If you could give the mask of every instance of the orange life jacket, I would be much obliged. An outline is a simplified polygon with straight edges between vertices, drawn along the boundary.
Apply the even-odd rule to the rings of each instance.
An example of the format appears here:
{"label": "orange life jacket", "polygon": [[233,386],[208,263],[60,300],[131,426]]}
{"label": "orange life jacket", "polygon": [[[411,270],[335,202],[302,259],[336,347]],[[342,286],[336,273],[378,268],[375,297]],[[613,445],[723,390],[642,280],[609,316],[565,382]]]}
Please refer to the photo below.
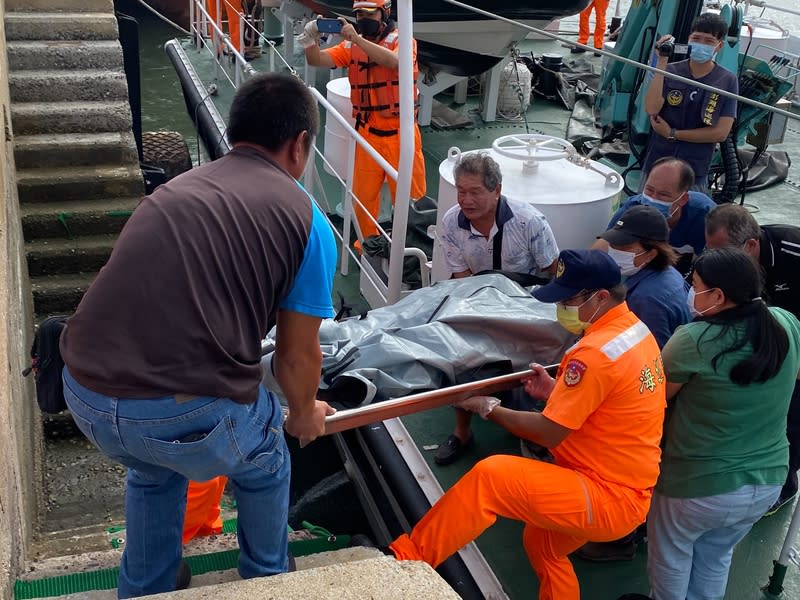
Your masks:
{"label": "orange life jacket", "polygon": [[[351,44],[351,59],[348,68],[348,76],[351,86],[351,100],[354,118],[361,123],[369,123],[371,114],[377,114],[384,118],[399,117],[399,75],[398,71],[381,66],[370,60],[366,53],[357,45]],[[399,44],[398,31],[395,29],[376,43],[394,52]],[[418,73],[418,67],[415,59],[413,67],[413,76],[416,83]],[[415,105],[418,92],[415,83],[414,88]]]}

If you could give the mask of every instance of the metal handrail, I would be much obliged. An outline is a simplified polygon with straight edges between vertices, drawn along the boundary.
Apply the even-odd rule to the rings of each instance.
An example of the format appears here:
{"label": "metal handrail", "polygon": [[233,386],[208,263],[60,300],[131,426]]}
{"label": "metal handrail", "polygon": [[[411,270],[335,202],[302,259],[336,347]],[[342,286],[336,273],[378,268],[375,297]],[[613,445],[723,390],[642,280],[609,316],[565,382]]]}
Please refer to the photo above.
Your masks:
{"label": "metal handrail", "polygon": [[442,0],[447,3],[493,19],[505,22],[545,37],[562,42],[571,47],[576,47],[599,54],[611,60],[615,60],[655,74],[661,74],[667,78],[676,80],[704,90],[713,92],[719,95],[735,99],[739,102],[753,106],[791,119],[800,121],[800,115],[754,100],[669,72],[601,49],[578,43],[572,40],[546,30],[540,29],[464,3],[458,0]]}
{"label": "metal handrail", "polygon": [[[333,118],[340,126],[348,138],[348,156],[347,181],[335,176],[345,188],[344,209],[344,226],[341,236],[337,230],[335,235],[341,240],[343,249],[340,270],[346,276],[349,266],[348,254],[360,265],[357,257],[343,240],[350,240],[351,221],[358,225],[358,221],[352,218],[354,202],[387,240],[390,248],[387,301],[393,303],[400,299],[402,286],[403,258],[408,253],[404,243],[395,245],[391,242],[394,235],[399,235],[398,239],[405,240],[407,224],[414,150],[414,118],[412,38],[412,17],[411,0],[402,0],[399,7],[400,48],[398,54],[401,86],[400,129],[400,171],[408,173],[405,178],[398,176],[398,170],[388,163],[315,87],[309,85],[309,90],[326,113],[328,119]],[[299,73],[276,48],[275,43],[249,24],[240,10],[227,0],[216,0],[218,21],[212,20],[203,0],[191,0],[190,5],[191,21],[190,28],[197,37],[199,50],[201,38],[206,38],[206,32],[211,28],[215,48],[207,48],[214,59],[220,39],[222,45],[233,58],[237,69],[232,79],[223,68],[223,75],[235,89],[244,78],[251,76],[257,72],[235,47],[230,37],[223,32],[221,27],[223,2],[236,9],[240,19],[240,44],[244,44],[243,33],[245,26],[253,29],[278,57],[291,73],[299,77]],[[354,156],[356,143],[385,171],[387,176],[396,182],[395,207],[391,236],[352,192]],[[315,146],[315,152],[327,163],[321,150]],[[270,59],[270,67],[274,69],[274,62]],[[404,199],[398,203],[397,198]]]}

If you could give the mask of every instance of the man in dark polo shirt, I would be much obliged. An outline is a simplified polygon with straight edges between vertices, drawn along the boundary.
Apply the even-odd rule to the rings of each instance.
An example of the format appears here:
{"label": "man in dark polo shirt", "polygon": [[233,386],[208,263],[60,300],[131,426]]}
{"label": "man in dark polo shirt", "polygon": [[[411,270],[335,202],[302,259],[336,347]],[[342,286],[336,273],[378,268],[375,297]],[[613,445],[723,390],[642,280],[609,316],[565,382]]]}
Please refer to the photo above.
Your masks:
{"label": "man in dark polo shirt", "polygon": [[694,180],[694,172],[687,162],[675,157],[664,157],[654,162],[640,193],[627,199],[612,216],[606,229],[612,229],[622,215],[633,206],[642,205],[652,206],[664,215],[670,230],[669,242],[681,258],[675,268],[683,275],[689,272],[693,259],[705,249],[705,215],[717,205],[704,193],[689,190]]}
{"label": "man in dark polo shirt", "polygon": [[[742,248],[756,260],[761,267],[764,278],[764,300],[771,305],[786,309],[800,319],[800,227],[789,225],[769,225],[759,226],[754,217],[743,206],[728,204],[715,208],[706,216],[706,236],[708,249],[729,246]],[[771,515],[794,500],[798,491],[798,478],[797,473],[800,468],[800,381],[794,387],[787,420],[787,436],[789,443],[789,474],[778,499],[766,514]]]}
{"label": "man in dark polo shirt", "polygon": [[[232,104],[227,135],[234,149],[225,157],[192,170],[162,186],[141,202],[121,233],[110,258],[67,323],[61,341],[66,401],[78,426],[105,454],[127,466],[126,507],[127,540],[120,567],[119,598],[172,591],[181,568],[181,539],[188,479],[203,481],[219,475],[228,476],[238,502],[239,573],[244,579],[287,571],[287,521],[290,463],[282,429],[306,444],[323,433],[325,416],[334,410],[315,398],[322,363],[317,334],[321,319],[333,316],[331,292],[336,253],[333,237],[319,209],[297,180],[304,170],[319,123],[318,109],[304,83],[290,75],[254,76],[240,87]],[[275,375],[290,405],[286,422],[277,399],[261,386],[261,339],[277,325]]]}
{"label": "man in dark polo shirt", "polygon": [[[736,100],[655,73],[646,93],[645,108],[650,117],[652,132],[649,139],[642,171],[643,182],[656,159],[667,156],[678,156],[690,163],[695,175],[693,190],[706,193],[708,188],[708,171],[716,144],[725,140],[730,132],[737,113]],[[669,56],[658,53],[657,68],[732,93],[738,93],[738,81],[736,75],[714,62],[713,57],[721,48],[729,27],[720,16],[712,13],[703,13],[694,20],[688,40],[690,51],[688,60],[667,64]],[[655,43],[657,48],[671,36],[664,36]]]}

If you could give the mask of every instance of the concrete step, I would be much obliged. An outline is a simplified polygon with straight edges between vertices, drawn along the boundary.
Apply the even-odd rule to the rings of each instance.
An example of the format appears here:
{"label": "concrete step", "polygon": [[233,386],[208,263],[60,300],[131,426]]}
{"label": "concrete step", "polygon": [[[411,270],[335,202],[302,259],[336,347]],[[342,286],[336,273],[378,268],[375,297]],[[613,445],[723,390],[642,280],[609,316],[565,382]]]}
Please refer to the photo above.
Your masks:
{"label": "concrete step", "polygon": [[110,255],[117,237],[114,233],[94,236],[83,236],[70,239],[51,238],[33,240],[25,244],[29,275],[33,277],[63,274],[82,273],[100,270],[107,261]]}
{"label": "concrete step", "polygon": [[118,234],[140,201],[139,197],[111,199],[51,203],[30,203],[19,206],[25,240],[33,240],[39,238],[70,238],[78,236],[110,234]]}
{"label": "concrete step", "polygon": [[109,12],[113,11],[113,0],[6,0],[5,5],[6,12],[19,11],[60,12]]}
{"label": "concrete step", "polygon": [[94,69],[83,69],[81,70],[33,70],[11,73],[9,77],[9,89],[12,102],[101,101],[128,99],[128,88],[125,73],[121,70],[117,71]]}
{"label": "concrete step", "polygon": [[142,174],[138,164],[133,166],[64,167],[17,170],[17,189],[20,203],[41,202],[83,201],[107,198],[140,196],[144,195],[144,184]]}
{"label": "concrete step", "polygon": [[112,10],[104,12],[8,12],[5,16],[5,32],[7,41],[26,40],[118,40],[118,30],[116,18]]}
{"label": "concrete step", "polygon": [[14,141],[14,152],[16,169],[24,169],[44,167],[89,166],[107,164],[138,164],[138,156],[134,138],[132,132],[108,132],[92,134],[84,133],[52,134],[44,134],[25,136],[17,136]]}
{"label": "concrete step", "polygon": [[10,41],[7,45],[7,53],[10,71],[49,69],[123,69],[123,61],[121,47],[117,40],[63,40],[41,41]]}
{"label": "concrete step", "polygon": [[86,290],[96,276],[96,272],[85,273],[31,277],[31,284],[34,301],[34,311],[37,315],[54,314],[68,314],[74,311]]}
{"label": "concrete step", "polygon": [[127,101],[110,101],[106,102],[40,102],[14,103],[11,108],[13,130],[16,135],[75,133],[120,132],[130,131],[132,126],[130,106]]}
{"label": "concrete step", "polygon": [[[398,561],[391,557],[382,555],[375,548],[351,548],[296,558],[297,570],[291,573],[246,580],[240,580],[235,570],[213,572],[193,576],[189,589],[150,596],[154,600],[173,598],[179,600],[239,600],[243,598],[279,598],[283,600],[306,600],[310,598],[337,600],[361,600],[367,598],[378,600],[456,600],[460,598],[429,565],[416,561]],[[112,600],[116,598],[116,589],[53,597],[52,600]]]}

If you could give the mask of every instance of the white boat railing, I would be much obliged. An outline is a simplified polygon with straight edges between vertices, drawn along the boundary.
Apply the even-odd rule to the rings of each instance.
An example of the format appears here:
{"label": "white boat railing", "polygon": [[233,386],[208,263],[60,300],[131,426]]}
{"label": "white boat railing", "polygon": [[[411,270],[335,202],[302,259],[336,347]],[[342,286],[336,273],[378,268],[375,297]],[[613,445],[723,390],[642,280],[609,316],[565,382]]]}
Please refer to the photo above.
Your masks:
{"label": "white boat railing", "polygon": [[[430,285],[429,262],[424,250],[393,243],[393,239],[402,240],[406,238],[414,148],[414,118],[412,36],[413,19],[411,0],[401,0],[398,5],[400,91],[401,95],[400,120],[400,172],[407,175],[401,176],[350,124],[327,99],[311,84],[309,89],[328,118],[336,120],[347,139],[348,152],[347,169],[343,179],[330,164],[315,142],[314,150],[342,187],[345,195],[342,202],[344,222],[341,233],[328,216],[328,221],[342,248],[340,271],[345,276],[349,271],[349,258],[353,259],[362,272],[361,283],[363,292],[373,306],[395,303],[404,293],[402,279],[405,256],[412,256],[419,262],[422,285]],[[269,70],[274,71],[278,67],[298,76],[298,71],[277,48],[275,43],[253,26],[230,0],[216,0],[216,21],[212,18],[203,0],[192,0],[190,4],[190,28],[198,51],[205,49],[215,61],[215,80],[224,77],[234,89],[257,72],[222,29],[224,4],[235,8],[239,18],[239,48],[244,48],[246,28],[269,48]],[[354,194],[352,188],[356,143],[397,183],[396,198],[405,199],[395,203],[391,234],[387,232]],[[356,228],[357,239],[363,239],[355,215],[353,204],[361,208],[389,244],[390,255],[385,269],[357,256],[349,244],[352,228]],[[313,196],[326,196],[316,169],[316,161],[310,161],[303,180]],[[229,72],[223,65],[222,57],[227,55],[233,73]],[[210,33],[211,43],[206,43]],[[364,291],[364,285],[372,288]]]}
{"label": "white boat railing", "polygon": [[792,9],[785,7],[773,5],[766,2],[762,0],[749,0],[743,4],[748,7],[751,6],[755,7],[762,8],[762,16],[764,10],[769,9],[777,11],[800,16],[800,10],[796,9]]}

